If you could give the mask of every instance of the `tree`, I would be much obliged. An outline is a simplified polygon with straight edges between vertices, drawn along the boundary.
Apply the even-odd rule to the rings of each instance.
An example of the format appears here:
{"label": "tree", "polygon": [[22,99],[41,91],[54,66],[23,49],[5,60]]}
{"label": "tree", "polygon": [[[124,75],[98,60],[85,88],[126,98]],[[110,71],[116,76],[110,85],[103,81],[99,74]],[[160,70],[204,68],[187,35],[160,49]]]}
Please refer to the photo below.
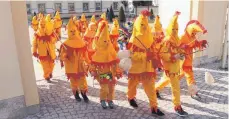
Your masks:
{"label": "tree", "polygon": [[121,23],[125,23],[126,21],[126,19],[123,8],[122,6],[119,11],[119,20]]}
{"label": "tree", "polygon": [[109,19],[109,9],[107,8],[106,14],[106,18]]}
{"label": "tree", "polygon": [[150,19],[154,19],[155,17],[152,7],[150,13],[151,13],[150,18]]}
{"label": "tree", "polygon": [[114,17],[115,19],[115,17],[112,6],[110,8],[110,16],[109,14],[110,22],[114,21],[113,20]]}

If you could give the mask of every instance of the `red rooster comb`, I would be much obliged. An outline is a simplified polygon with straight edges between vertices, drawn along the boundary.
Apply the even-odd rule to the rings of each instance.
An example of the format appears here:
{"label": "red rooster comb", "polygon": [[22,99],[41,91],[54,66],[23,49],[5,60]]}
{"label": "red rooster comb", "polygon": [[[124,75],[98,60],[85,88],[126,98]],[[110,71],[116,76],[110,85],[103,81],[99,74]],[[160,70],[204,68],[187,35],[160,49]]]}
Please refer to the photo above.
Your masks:
{"label": "red rooster comb", "polygon": [[176,10],[175,15],[180,15],[182,13],[178,11],[177,12]]}
{"label": "red rooster comb", "polygon": [[143,10],[142,9],[141,14],[145,16],[150,16],[150,12],[147,10]]}

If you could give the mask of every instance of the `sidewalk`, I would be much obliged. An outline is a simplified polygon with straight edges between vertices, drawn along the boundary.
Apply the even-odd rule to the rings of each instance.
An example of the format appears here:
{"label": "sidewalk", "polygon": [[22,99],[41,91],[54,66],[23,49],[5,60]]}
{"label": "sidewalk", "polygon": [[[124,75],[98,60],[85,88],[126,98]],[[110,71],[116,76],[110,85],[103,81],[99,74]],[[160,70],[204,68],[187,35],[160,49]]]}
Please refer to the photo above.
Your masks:
{"label": "sidewalk", "polygon": [[[37,81],[37,86],[39,91],[40,97],[40,112],[33,115],[29,115],[26,119],[93,119],[107,119],[111,118],[116,119],[156,119],[157,117],[151,115],[148,100],[141,85],[139,85],[136,98],[139,106],[136,110],[130,107],[126,97],[127,86],[127,82],[126,78],[120,79],[116,86],[116,94],[114,103],[116,104],[115,109],[109,109],[105,110],[100,106],[99,99],[99,84],[90,77],[87,78],[89,88],[88,92],[90,103],[86,105],[83,101],[81,102],[76,102],[70,88],[69,83],[64,74],[64,70],[60,68],[59,62],[56,64],[54,72],[54,78],[52,79],[53,83],[49,84],[45,82],[42,78],[42,71],[38,62],[34,58],[34,64]],[[181,82],[181,97],[182,105],[185,111],[189,113],[188,119],[228,119],[228,71],[219,70],[220,63],[216,62],[210,64],[206,64],[194,69],[197,86],[201,89],[199,93],[201,97],[199,101],[192,99],[188,94],[186,81],[183,79]],[[164,99],[162,100],[158,100],[158,105],[162,110],[165,114],[164,119],[182,119],[174,113],[173,106],[171,99],[171,92],[170,87],[166,87],[161,93]],[[213,85],[209,85],[205,84],[204,77],[205,71],[209,71],[215,79],[215,83]]]}

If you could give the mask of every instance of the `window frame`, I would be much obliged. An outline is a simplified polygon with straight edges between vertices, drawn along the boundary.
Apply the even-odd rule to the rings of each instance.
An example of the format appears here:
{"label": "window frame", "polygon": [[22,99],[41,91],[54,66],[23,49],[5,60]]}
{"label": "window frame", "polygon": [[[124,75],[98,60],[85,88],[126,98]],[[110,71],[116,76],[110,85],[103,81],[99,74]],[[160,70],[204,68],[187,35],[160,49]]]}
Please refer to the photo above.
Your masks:
{"label": "window frame", "polygon": [[39,3],[37,4],[38,8],[38,13],[40,13],[41,12],[39,6],[40,5],[44,4],[44,9],[43,13],[46,13],[46,3]]}
{"label": "window frame", "polygon": [[[75,12],[75,3],[73,2],[69,2],[68,5],[68,12]],[[74,11],[70,11],[69,6],[71,4],[73,4],[74,9],[72,10]]]}
{"label": "window frame", "polygon": [[[96,1],[95,4],[95,11],[102,11],[102,2],[100,2]],[[96,3],[100,3],[100,10],[97,10],[96,7]]]}
{"label": "window frame", "polygon": [[60,4],[60,8],[58,12],[62,12],[62,3],[58,2],[55,2],[54,5],[54,10],[57,11],[56,4]]}
{"label": "window frame", "polygon": [[[89,12],[90,7],[89,6],[89,2],[82,2],[82,12]],[[85,3],[88,4],[88,10],[84,10],[84,5]]]}
{"label": "window frame", "polygon": [[[113,2],[112,7],[113,7],[113,11],[118,11],[119,9],[119,3],[117,2]],[[115,3],[117,3],[117,9],[115,9]]]}

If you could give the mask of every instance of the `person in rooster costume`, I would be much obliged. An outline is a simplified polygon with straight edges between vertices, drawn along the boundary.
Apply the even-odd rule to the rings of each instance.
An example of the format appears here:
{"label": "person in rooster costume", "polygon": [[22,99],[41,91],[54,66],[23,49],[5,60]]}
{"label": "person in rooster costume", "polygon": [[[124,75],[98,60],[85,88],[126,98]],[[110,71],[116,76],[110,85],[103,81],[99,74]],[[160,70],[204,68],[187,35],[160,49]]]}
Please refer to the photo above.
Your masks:
{"label": "person in rooster costume", "polygon": [[[180,79],[185,76],[186,78],[187,83],[189,92],[192,98],[193,97],[199,97],[197,93],[197,88],[196,83],[194,77],[193,68],[192,63],[193,65],[193,50],[199,48],[197,49],[201,50],[204,48],[206,48],[207,42],[206,40],[199,40],[196,38],[196,34],[199,33],[203,33],[203,34],[207,33],[207,31],[203,26],[203,25],[199,23],[200,22],[196,20],[192,20],[187,23],[184,34],[181,36],[180,45],[181,48],[184,49],[185,53],[185,57],[183,61],[181,61],[181,70]],[[156,88],[157,90],[158,91],[160,90],[170,83],[170,80],[166,78],[165,79],[161,81],[164,81],[158,84]],[[158,94],[159,99],[160,97],[159,91]]]}
{"label": "person in rooster costume", "polygon": [[164,35],[163,29],[162,28],[162,24],[161,24],[159,15],[157,15],[155,19],[152,31],[155,42],[153,44],[153,50],[157,55],[158,62],[157,67],[160,71],[162,68],[161,60],[160,59],[159,54],[161,47],[162,41],[165,36]]}
{"label": "person in rooster costume", "polygon": [[[55,50],[55,44],[56,38],[52,31],[53,31],[52,26],[48,21],[46,21],[44,17],[41,20],[40,18],[38,30],[35,32],[34,37],[32,43],[32,52],[34,57],[38,58],[43,69],[44,74],[43,77],[44,77],[46,81],[50,83],[50,78],[52,78],[52,74],[54,66],[54,61],[56,57]],[[50,19],[48,17],[48,15],[46,19]]]}
{"label": "person in rooster costume", "polygon": [[118,67],[118,63],[119,61],[117,57],[117,54],[111,42],[108,29],[108,25],[106,21],[105,20],[101,20],[98,25],[98,28],[96,33],[94,42],[95,46],[95,52],[92,56],[92,59],[90,69],[91,75],[99,82],[100,86],[100,100],[102,108],[106,109],[107,107],[106,100],[108,103],[109,108],[113,109],[114,107],[114,103],[113,103],[115,91],[116,78],[120,78],[121,76],[121,72]]}
{"label": "person in rooster costume", "polygon": [[[80,20],[76,18],[78,17],[74,16],[73,19],[73,21],[79,32],[80,30],[80,25],[79,24]],[[80,32],[79,33],[80,35]]]}
{"label": "person in rooster costume", "polygon": [[38,16],[33,16],[31,24],[31,26],[35,32],[37,31],[38,27],[38,22],[39,24],[37,17]]}
{"label": "person in rooster costume", "polygon": [[177,11],[171,20],[166,30],[166,36],[163,40],[162,47],[160,50],[160,58],[161,58],[164,70],[163,78],[156,84],[156,89],[157,91],[161,89],[161,87],[164,83],[163,84],[164,80],[168,80],[170,82],[172,90],[172,100],[174,104],[174,109],[176,113],[180,116],[185,116],[189,114],[183,110],[181,106],[180,95],[180,84],[179,80],[180,72],[180,63],[184,58],[184,53],[185,51],[181,48],[180,47],[180,40],[178,36],[178,22],[177,24],[178,15],[181,13]]}
{"label": "person in rooster costume", "polygon": [[97,29],[96,18],[95,20],[95,16],[94,14],[91,18],[91,20],[87,29],[85,33],[83,38],[85,42],[86,40],[88,48],[88,52],[89,54],[88,55],[91,60],[91,57],[94,53],[94,51],[92,47],[92,45],[95,35]]}
{"label": "person in rooster costume", "polygon": [[111,41],[114,47],[117,52],[119,51],[118,41],[117,41],[119,37],[119,26],[118,19],[113,19],[113,26],[111,27],[110,36]]}
{"label": "person in rooster costume", "polygon": [[69,20],[68,25],[67,23],[68,39],[61,45],[60,49],[60,53],[61,67],[65,66],[65,71],[68,79],[70,80],[70,84],[72,89],[72,91],[75,97],[76,101],[81,101],[80,94],[79,96],[80,92],[83,98],[86,103],[90,101],[89,100],[86,94],[88,87],[86,79],[87,70],[86,68],[86,64],[89,64],[90,62],[87,55],[87,48],[86,44],[82,38],[80,37],[79,32],[73,21],[73,20],[72,16]]}
{"label": "person in rooster costume", "polygon": [[79,22],[79,26],[81,34],[81,36],[83,36],[88,26],[88,24],[85,14],[82,14]]}
{"label": "person in rooster costume", "polygon": [[38,15],[38,19],[36,20],[40,21],[43,17],[45,17],[43,13],[39,13]]}
{"label": "person in rooster costume", "polygon": [[57,34],[59,40],[61,37],[61,33],[62,21],[60,15],[58,11],[56,11],[54,18],[54,29],[56,34]]}
{"label": "person in rooster costume", "polygon": [[138,107],[136,100],[135,102],[135,98],[137,91],[137,84],[142,83],[144,90],[146,94],[149,99],[151,111],[151,113],[155,115],[162,116],[165,114],[159,110],[157,106],[157,101],[155,87],[154,88],[156,78],[156,74],[155,70],[153,66],[154,57],[154,53],[152,47],[154,41],[153,36],[151,32],[152,29],[150,27],[148,21],[149,11],[145,10],[143,11],[142,11],[140,15],[137,17],[133,27],[133,32],[128,45],[128,49],[132,52],[130,56],[131,57],[132,65],[128,72],[128,89],[127,93],[129,102],[132,107]]}

